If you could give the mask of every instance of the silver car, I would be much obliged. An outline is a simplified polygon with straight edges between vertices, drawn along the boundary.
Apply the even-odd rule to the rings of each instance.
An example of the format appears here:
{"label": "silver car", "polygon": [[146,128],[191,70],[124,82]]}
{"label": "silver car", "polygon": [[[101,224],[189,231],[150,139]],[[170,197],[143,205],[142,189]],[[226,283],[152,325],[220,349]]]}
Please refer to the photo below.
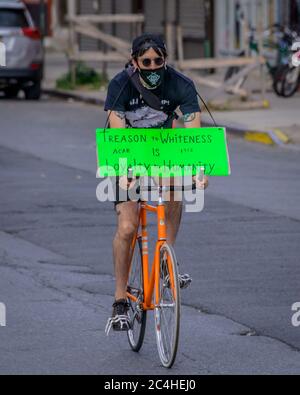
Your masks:
{"label": "silver car", "polygon": [[6,62],[5,66],[0,67],[0,91],[3,91],[7,98],[16,98],[20,90],[24,91],[26,99],[31,100],[38,100],[41,95],[41,83],[43,76],[43,47],[39,31],[35,26],[31,17],[25,5],[20,1],[16,0],[6,1],[0,0],[0,40],[4,45]]}

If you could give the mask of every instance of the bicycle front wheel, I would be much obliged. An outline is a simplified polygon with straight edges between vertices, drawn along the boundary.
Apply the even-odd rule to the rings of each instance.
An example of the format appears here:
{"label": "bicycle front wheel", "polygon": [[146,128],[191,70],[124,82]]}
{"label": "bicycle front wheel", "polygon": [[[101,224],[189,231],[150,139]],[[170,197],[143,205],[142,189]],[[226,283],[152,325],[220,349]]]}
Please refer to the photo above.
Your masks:
{"label": "bicycle front wheel", "polygon": [[140,351],[144,341],[147,317],[147,312],[142,309],[142,305],[144,297],[143,286],[142,254],[142,238],[138,237],[135,244],[131,262],[129,278],[128,285],[128,294],[129,294],[137,299],[136,302],[128,297],[128,302],[130,306],[128,314],[130,318],[131,323],[131,327],[128,333],[128,337],[129,343],[133,351],[137,352]]}
{"label": "bicycle front wheel", "polygon": [[160,359],[164,367],[171,368],[175,361],[178,349],[180,328],[180,312],[181,308],[180,299],[180,290],[178,276],[178,267],[175,253],[172,247],[165,243],[160,250],[160,279],[158,284],[160,297],[159,304],[155,309],[155,328],[158,351]]}

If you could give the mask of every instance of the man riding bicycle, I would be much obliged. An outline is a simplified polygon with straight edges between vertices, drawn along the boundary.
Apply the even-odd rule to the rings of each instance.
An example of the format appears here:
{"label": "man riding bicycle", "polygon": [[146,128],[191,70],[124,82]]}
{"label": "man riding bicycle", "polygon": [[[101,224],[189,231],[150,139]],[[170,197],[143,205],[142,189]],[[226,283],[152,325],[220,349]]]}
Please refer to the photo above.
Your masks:
{"label": "man riding bicycle", "polygon": [[[183,115],[185,128],[201,128],[201,122],[200,109],[194,84],[191,80],[167,65],[167,50],[164,42],[159,36],[152,34],[144,34],[133,41],[130,66],[131,71],[125,70],[120,73],[110,82],[105,107],[109,114],[110,128],[116,129],[121,128],[172,128],[174,121],[178,116],[175,111],[178,107]],[[111,321],[114,331],[126,331],[131,328],[127,314],[128,309],[127,298],[127,286],[130,261],[130,247],[139,222],[139,202],[131,201],[129,197],[127,202],[119,201],[116,193],[115,207],[118,218],[117,232],[113,244],[113,251],[115,270],[116,284],[115,301]],[[171,194],[171,199],[166,205],[166,222],[168,234],[168,243],[174,246],[181,221],[183,203],[174,200],[174,195]],[[180,288],[186,288],[192,281],[189,275],[179,275]],[[149,103],[147,92],[154,94],[159,100],[160,109]],[[128,188],[133,185],[126,179],[120,179],[119,182],[123,188]],[[205,189],[208,185],[208,179],[206,176],[199,186]],[[134,81],[134,77],[138,79],[141,89]]]}

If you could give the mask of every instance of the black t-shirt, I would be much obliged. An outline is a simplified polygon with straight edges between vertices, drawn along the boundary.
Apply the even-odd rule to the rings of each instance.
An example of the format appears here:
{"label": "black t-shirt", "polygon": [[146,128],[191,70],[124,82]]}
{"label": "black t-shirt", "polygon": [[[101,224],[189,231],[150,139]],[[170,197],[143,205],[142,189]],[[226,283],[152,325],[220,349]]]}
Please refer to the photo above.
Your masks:
{"label": "black t-shirt", "polygon": [[[138,91],[129,79],[126,70],[116,75],[109,85],[108,89],[108,93],[105,105],[105,111],[115,111],[124,112],[126,116],[126,121],[129,126],[133,128],[171,128],[173,118],[169,115],[179,107],[180,111],[185,115],[191,113],[200,112],[200,107],[198,102],[197,93],[193,82],[187,77],[168,66],[163,84],[152,92],[159,97],[164,108],[164,111],[158,111],[150,107],[146,104]],[[115,104],[115,102],[119,94],[120,96]]]}

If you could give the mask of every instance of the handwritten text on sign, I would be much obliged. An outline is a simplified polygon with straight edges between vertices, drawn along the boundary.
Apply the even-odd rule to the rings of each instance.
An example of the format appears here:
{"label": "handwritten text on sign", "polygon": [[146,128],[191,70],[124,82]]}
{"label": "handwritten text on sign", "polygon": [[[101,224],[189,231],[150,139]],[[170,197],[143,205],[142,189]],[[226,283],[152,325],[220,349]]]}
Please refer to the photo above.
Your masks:
{"label": "handwritten text on sign", "polygon": [[230,168],[225,129],[219,128],[202,128],[198,129],[174,129],[168,130],[158,129],[109,129],[105,131],[99,128],[96,133],[97,145],[98,164],[101,176],[127,175],[127,167],[134,168],[134,175],[163,176],[169,175],[171,168],[173,176],[184,175],[194,175],[198,173],[199,168],[204,167],[206,174],[212,176],[228,176],[230,173]]}

